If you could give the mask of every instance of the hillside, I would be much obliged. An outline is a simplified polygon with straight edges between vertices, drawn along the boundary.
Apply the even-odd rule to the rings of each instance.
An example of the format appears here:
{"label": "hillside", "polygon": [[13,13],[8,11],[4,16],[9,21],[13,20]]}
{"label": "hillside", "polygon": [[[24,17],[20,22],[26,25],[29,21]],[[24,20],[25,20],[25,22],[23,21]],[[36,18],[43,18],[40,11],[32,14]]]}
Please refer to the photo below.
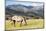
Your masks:
{"label": "hillside", "polygon": [[5,10],[7,16],[8,15],[21,15],[32,16],[38,16],[43,17],[44,15],[43,5],[41,6],[28,6],[17,4],[19,5],[10,5],[6,6],[6,12]]}

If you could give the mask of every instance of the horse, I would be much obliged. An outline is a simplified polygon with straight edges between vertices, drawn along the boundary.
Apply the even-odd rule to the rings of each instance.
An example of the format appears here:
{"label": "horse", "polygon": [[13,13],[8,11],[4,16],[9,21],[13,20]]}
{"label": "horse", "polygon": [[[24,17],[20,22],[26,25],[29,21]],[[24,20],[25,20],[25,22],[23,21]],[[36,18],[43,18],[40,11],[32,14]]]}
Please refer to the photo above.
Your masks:
{"label": "horse", "polygon": [[20,28],[22,25],[23,20],[24,21],[26,26],[27,24],[25,17],[21,16],[16,16],[16,15],[12,17],[12,20],[15,28],[15,23],[18,22],[20,22]]}

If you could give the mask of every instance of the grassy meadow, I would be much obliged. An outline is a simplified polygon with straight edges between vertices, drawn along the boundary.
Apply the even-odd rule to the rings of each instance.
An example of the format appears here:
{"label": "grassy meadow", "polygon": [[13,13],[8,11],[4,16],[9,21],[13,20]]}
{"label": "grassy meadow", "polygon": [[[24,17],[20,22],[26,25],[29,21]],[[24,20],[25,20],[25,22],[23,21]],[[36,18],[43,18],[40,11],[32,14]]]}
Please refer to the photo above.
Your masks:
{"label": "grassy meadow", "polygon": [[25,20],[27,21],[27,25],[25,26],[23,21],[22,27],[20,27],[20,21],[19,23],[17,22],[16,21],[16,26],[14,28],[13,22],[9,20],[6,20],[6,25],[5,23],[6,30],[10,30],[17,29],[32,29],[36,28],[34,29],[38,28],[37,29],[45,27],[44,26],[44,20],[42,19],[28,19],[30,20]]}

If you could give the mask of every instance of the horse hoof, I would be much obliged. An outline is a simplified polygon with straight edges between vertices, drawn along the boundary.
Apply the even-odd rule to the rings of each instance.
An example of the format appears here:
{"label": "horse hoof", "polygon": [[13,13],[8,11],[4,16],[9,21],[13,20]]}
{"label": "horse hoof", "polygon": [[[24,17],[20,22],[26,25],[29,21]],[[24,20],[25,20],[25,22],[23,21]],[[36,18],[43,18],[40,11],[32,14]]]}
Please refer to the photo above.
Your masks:
{"label": "horse hoof", "polygon": [[20,27],[22,27],[21,25]]}
{"label": "horse hoof", "polygon": [[15,25],[14,27],[16,27]]}
{"label": "horse hoof", "polygon": [[15,25],[14,27],[16,27]]}
{"label": "horse hoof", "polygon": [[26,26],[28,24],[23,24]]}

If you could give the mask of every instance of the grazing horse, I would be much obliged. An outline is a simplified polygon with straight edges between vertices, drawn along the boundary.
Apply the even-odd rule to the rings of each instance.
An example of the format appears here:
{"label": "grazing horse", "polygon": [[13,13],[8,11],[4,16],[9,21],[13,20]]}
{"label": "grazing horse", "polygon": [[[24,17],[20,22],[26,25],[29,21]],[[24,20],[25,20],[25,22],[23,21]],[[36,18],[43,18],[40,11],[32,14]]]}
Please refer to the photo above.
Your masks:
{"label": "grazing horse", "polygon": [[14,16],[13,15],[12,20],[14,24],[14,27],[16,22],[20,22],[20,28],[22,25],[23,20],[24,21],[26,26],[27,24],[25,17],[19,16]]}

